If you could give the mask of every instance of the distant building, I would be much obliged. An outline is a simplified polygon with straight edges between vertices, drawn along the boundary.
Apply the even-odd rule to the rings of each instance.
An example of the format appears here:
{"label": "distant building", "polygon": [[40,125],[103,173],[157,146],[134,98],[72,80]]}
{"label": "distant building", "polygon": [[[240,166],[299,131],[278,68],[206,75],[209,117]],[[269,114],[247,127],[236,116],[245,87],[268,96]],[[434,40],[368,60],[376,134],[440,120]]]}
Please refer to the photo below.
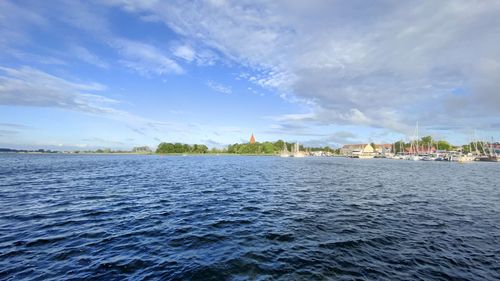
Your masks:
{"label": "distant building", "polygon": [[369,144],[351,144],[347,145],[344,145],[340,150],[341,155],[342,155],[355,158],[373,158],[374,154],[374,148]]}
{"label": "distant building", "polygon": [[249,143],[252,144],[256,143],[255,142],[255,138],[253,132],[252,135],[251,135]]}
{"label": "distant building", "polygon": [[392,144],[375,144],[374,151],[377,154],[381,155],[385,155],[392,152]]}

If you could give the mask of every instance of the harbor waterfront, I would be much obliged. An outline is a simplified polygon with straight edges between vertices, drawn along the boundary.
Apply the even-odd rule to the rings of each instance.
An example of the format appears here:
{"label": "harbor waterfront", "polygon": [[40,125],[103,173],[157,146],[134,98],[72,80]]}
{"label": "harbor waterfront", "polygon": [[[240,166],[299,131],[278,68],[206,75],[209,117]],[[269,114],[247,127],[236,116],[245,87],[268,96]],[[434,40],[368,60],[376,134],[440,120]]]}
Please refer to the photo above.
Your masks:
{"label": "harbor waterfront", "polygon": [[189,156],[185,157],[129,155],[0,154],[0,280],[57,280],[80,279],[119,280],[270,280],[380,279],[393,280],[500,280],[500,274],[500,194],[497,164],[477,162],[470,165],[458,165],[449,162],[399,161],[376,159],[365,161],[339,157],[301,157]]}
{"label": "harbor waterfront", "polygon": [[251,134],[250,141],[246,143],[237,143],[221,148],[214,147],[210,149],[204,144],[167,143],[162,141],[154,151],[147,146],[135,147],[130,150],[119,150],[103,149],[80,151],[76,150],[70,151],[57,151],[40,149],[36,150],[18,150],[6,148],[0,148],[0,153],[56,154],[60,153],[69,154],[80,154],[107,155],[111,154],[120,155],[126,154],[139,155],[202,155],[208,154],[217,155],[260,155],[301,158],[311,156],[340,156],[363,159],[382,158],[401,160],[424,161],[446,161],[464,163],[476,161],[491,162],[499,162],[500,148],[500,143],[494,142],[475,141],[466,145],[454,146],[443,140],[436,141],[430,136],[423,137],[420,141],[421,147],[418,139],[408,143],[401,141],[394,143],[376,144],[372,143],[358,144],[347,144],[337,149],[328,146],[322,147],[305,147],[297,142],[287,142],[280,140],[273,142],[268,141],[262,142],[257,142],[255,136]]}
{"label": "harbor waterfront", "polygon": [[66,0],[41,1],[0,0],[0,233],[0,281],[137,281],[274,281],[373,280],[500,281],[500,1],[441,0],[437,1],[238,1],[216,0],[174,1],[117,0],[96,1]]}

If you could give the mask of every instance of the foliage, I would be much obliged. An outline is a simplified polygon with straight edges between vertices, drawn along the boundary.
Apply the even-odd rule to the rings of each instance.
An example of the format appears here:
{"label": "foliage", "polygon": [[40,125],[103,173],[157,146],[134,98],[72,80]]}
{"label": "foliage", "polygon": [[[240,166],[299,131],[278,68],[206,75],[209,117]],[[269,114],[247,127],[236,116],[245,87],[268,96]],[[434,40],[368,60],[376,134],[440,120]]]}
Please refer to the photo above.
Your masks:
{"label": "foliage", "polygon": [[311,151],[322,151],[331,153],[335,153],[336,151],[336,150],[329,147],[330,146],[326,146],[324,147],[307,147],[306,150]]}
{"label": "foliage", "polygon": [[397,153],[404,153],[404,149],[407,147],[409,147],[409,144],[407,144],[403,141],[398,141],[393,144],[393,148],[396,154]]}
{"label": "foliage", "polygon": [[470,142],[469,144],[463,145],[462,146],[462,151],[465,153],[470,153],[470,152],[474,153],[485,154],[485,151],[484,146],[477,142]]}
{"label": "foliage", "polygon": [[[192,145],[177,143],[167,143],[163,142],[159,144],[155,152],[160,154],[173,153],[198,153],[202,154],[207,153],[214,153],[244,154],[267,155],[271,155],[280,154],[286,145],[288,151],[291,152],[295,143],[279,140],[275,142],[256,142],[252,144],[250,143],[237,143],[226,146],[228,148],[221,149],[213,148],[209,150],[205,145],[196,144]],[[321,151],[334,154],[340,154],[340,149],[334,149],[328,146],[322,147],[305,147],[301,144],[299,147],[301,151],[307,151],[312,152]]]}
{"label": "foliage", "polygon": [[172,143],[167,143],[163,142],[158,145],[158,146],[156,150],[156,153],[162,154],[169,153],[194,153],[203,154],[208,152],[208,148],[206,145],[200,144],[188,145],[190,144]]}
{"label": "foliage", "polygon": [[453,149],[453,146],[446,141],[442,140],[441,140],[437,142],[437,147],[435,147],[439,150],[444,150],[448,151]]}
{"label": "foliage", "polygon": [[[228,153],[237,154],[278,154],[282,152],[286,146],[288,151],[291,152],[294,145],[294,143],[290,143],[279,140],[275,142],[257,142],[252,144],[248,143],[240,144],[236,143],[228,146],[227,151]],[[300,151],[322,151],[334,153],[334,149],[328,147],[306,147],[299,145]]]}
{"label": "foliage", "polygon": [[424,147],[428,147],[429,145],[432,146],[433,144],[433,140],[431,136],[425,136],[424,138],[423,136],[419,142],[419,145],[423,145]]}
{"label": "foliage", "polygon": [[[446,141],[442,140],[437,141],[433,140],[431,136],[426,136],[421,138],[418,142],[418,144],[421,149],[423,146],[425,151],[429,146],[432,147],[436,148],[438,150],[444,150],[448,151],[453,150],[453,146]],[[393,147],[396,153],[404,152],[404,148],[408,148],[412,147],[410,142],[406,143],[403,141],[398,141],[393,144]]]}

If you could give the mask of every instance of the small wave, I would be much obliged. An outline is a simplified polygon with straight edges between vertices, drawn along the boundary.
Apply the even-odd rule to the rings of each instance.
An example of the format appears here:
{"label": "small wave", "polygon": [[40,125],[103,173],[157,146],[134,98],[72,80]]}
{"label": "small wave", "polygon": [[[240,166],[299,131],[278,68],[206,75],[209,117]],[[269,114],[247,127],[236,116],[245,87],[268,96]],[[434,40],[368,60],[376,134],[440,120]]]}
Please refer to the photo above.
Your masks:
{"label": "small wave", "polygon": [[141,269],[147,268],[154,265],[154,261],[138,259],[134,259],[132,260],[127,260],[107,262],[102,262],[97,265],[96,272],[104,272],[115,271],[119,273],[132,273],[137,271]]}
{"label": "small wave", "polygon": [[211,227],[220,228],[231,226],[245,225],[253,223],[251,222],[253,221],[241,219],[243,220],[220,220],[210,224]]}
{"label": "small wave", "polygon": [[52,259],[55,260],[60,261],[64,261],[68,259],[69,258],[81,255],[83,251],[85,250],[76,248],[74,249],[68,249],[58,252],[51,256]]}
{"label": "small wave", "polygon": [[283,234],[277,233],[267,233],[265,236],[266,239],[275,241],[284,242],[291,242],[295,240],[295,236],[294,238],[293,234],[287,233]]}
{"label": "small wave", "polygon": [[35,247],[42,246],[55,243],[65,239],[68,237],[64,236],[58,236],[60,237],[55,237],[41,238],[30,241],[26,243],[26,246],[29,247]]}
{"label": "small wave", "polygon": [[373,247],[387,246],[396,243],[398,237],[388,236],[384,237],[379,237],[368,239],[357,239],[337,241],[327,242],[318,244],[322,248],[333,249],[337,249],[341,248],[350,249],[361,247],[367,245]]}
{"label": "small wave", "polygon": [[207,234],[203,235],[188,235],[181,237],[172,239],[168,242],[171,246],[176,247],[197,248],[202,247],[215,243],[225,240],[227,237],[223,235],[213,234]]}

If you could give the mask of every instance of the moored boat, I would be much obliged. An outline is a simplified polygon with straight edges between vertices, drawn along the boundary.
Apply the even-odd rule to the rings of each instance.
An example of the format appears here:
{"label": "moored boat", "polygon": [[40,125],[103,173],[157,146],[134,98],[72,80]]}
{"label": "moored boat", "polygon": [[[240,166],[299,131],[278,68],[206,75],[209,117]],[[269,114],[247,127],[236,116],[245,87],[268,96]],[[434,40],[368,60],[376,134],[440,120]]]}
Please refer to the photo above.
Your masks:
{"label": "moored boat", "polygon": [[280,157],[289,157],[291,156],[287,148],[287,144],[285,143],[284,142],[284,147],[281,153],[280,152]]}
{"label": "moored boat", "polygon": [[464,163],[468,163],[473,162],[476,158],[476,156],[467,154],[459,154],[457,155],[451,154],[449,160],[449,161],[453,162]]}
{"label": "moored boat", "polygon": [[294,144],[292,152],[291,157],[301,158],[306,156],[306,154],[304,152],[300,151],[300,147],[298,142]]}
{"label": "moored boat", "polygon": [[476,158],[476,161],[489,162],[500,162],[500,160],[498,156],[496,155],[490,155],[488,156],[481,156]]}
{"label": "moored boat", "polygon": [[420,159],[423,161],[436,161],[437,157],[431,156],[432,155],[427,155],[423,157]]}

